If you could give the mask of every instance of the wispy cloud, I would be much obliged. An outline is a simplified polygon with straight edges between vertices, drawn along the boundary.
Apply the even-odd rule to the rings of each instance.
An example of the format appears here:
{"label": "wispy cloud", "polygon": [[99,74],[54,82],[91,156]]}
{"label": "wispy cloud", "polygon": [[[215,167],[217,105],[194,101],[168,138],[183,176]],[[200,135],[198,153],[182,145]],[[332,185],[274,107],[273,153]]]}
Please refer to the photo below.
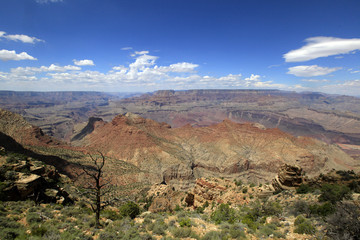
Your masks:
{"label": "wispy cloud", "polygon": [[25,52],[22,52],[17,54],[15,50],[11,50],[13,51],[2,49],[4,50],[0,50],[0,59],[4,61],[15,60],[15,61],[24,60],[37,60],[37,59],[31,56]]}
{"label": "wispy cloud", "polygon": [[93,61],[93,60],[86,59],[82,60],[78,60],[74,59],[73,61],[75,65],[80,66],[93,66],[95,65]]}
{"label": "wispy cloud", "polygon": [[39,39],[35,37],[31,37],[27,35],[21,34],[19,34],[7,35],[6,32],[2,31],[0,31],[0,38],[4,38],[8,40],[15,41],[19,41],[25,43],[29,43],[33,44],[37,42],[44,42],[44,40]]}
{"label": "wispy cloud", "polygon": [[299,49],[293,50],[283,55],[286,62],[301,62],[310,60],[322,57],[326,57],[334,55],[345,54],[351,53],[356,50],[360,50],[360,38],[345,39],[341,38],[329,37],[313,37],[305,40],[307,44]]}
{"label": "wispy cloud", "polygon": [[317,65],[313,65],[309,66],[297,66],[288,68],[289,71],[286,73],[291,74],[300,77],[309,77],[320,76],[328,74],[341,69],[341,67],[331,68],[325,67],[321,67]]}
{"label": "wispy cloud", "polygon": [[325,92],[337,94],[342,94],[349,95],[360,96],[360,79],[355,79],[357,80],[352,80],[344,81],[343,83],[333,84],[323,86],[318,90]]}
{"label": "wispy cloud", "polygon": [[42,4],[46,3],[50,3],[63,2],[63,0],[35,0],[36,2]]}
{"label": "wispy cloud", "polygon": [[324,79],[303,79],[300,81],[314,83],[319,83],[330,82],[330,80]]}
{"label": "wispy cloud", "polygon": [[134,48],[130,47],[124,47],[122,48],[120,49],[125,51],[128,50],[132,50]]}
{"label": "wispy cloud", "polygon": [[61,86],[63,90],[70,89],[74,89],[75,86],[79,89],[99,90],[108,91],[116,88],[130,90],[136,90],[140,87],[145,91],[168,88],[173,89],[208,88],[287,88],[282,84],[277,84],[270,81],[263,81],[260,76],[256,74],[252,74],[248,77],[244,77],[240,74],[231,74],[224,76],[217,77],[198,74],[196,70],[199,66],[198,64],[183,62],[160,66],[156,64],[158,57],[149,55],[147,51],[137,52],[135,60],[127,66],[120,65],[112,67],[108,72],[90,71],[89,70],[83,71],[80,67],[71,65],[65,66],[54,65],[37,67],[20,67],[11,69],[10,72],[0,72],[2,83],[14,84],[14,81],[22,87],[27,86],[36,81],[41,85],[52,87]]}

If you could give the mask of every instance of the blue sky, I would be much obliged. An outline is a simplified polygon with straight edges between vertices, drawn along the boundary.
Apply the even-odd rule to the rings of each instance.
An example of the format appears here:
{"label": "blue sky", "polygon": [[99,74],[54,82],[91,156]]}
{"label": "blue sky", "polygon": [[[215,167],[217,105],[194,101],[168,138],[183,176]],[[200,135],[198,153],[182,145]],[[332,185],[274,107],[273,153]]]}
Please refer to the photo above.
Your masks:
{"label": "blue sky", "polygon": [[150,91],[162,89],[195,89],[206,88],[227,89],[266,88],[296,91],[317,91],[360,96],[360,1],[356,0],[236,0],[71,0],[0,0],[0,90],[62,91],[66,90],[105,91],[115,92],[132,91]]}

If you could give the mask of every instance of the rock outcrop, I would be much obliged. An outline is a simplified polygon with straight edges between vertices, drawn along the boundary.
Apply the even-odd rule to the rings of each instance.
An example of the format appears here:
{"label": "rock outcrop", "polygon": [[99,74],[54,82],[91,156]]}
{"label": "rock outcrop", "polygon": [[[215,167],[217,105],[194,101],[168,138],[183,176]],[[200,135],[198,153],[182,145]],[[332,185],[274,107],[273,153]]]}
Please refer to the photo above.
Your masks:
{"label": "rock outcrop", "polygon": [[63,180],[67,178],[59,174],[55,167],[43,164],[43,163],[26,157],[19,155],[21,156],[11,156],[7,157],[7,163],[2,164],[0,167],[0,180],[2,181],[0,198],[1,200],[10,201],[32,199],[39,203],[46,203],[50,202],[62,204],[65,204],[73,202],[68,193],[57,185]]}
{"label": "rock outcrop", "polygon": [[284,165],[280,167],[278,174],[272,181],[272,185],[276,191],[287,190],[294,189],[298,187],[303,183],[304,183],[305,179],[304,173],[301,167],[297,166],[287,165],[289,164],[284,164]]}

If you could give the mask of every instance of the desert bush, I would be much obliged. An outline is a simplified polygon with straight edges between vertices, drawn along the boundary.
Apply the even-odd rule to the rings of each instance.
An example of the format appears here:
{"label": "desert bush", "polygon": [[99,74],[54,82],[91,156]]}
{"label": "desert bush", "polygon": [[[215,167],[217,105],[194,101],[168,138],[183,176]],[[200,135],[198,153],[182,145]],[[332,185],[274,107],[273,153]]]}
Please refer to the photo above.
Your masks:
{"label": "desert bush", "polygon": [[138,215],[140,214],[140,209],[138,205],[135,203],[130,201],[120,207],[119,210],[121,216],[123,217],[127,217],[127,216],[133,219]]}
{"label": "desert bush", "polygon": [[279,202],[273,201],[266,201],[262,206],[262,215],[266,216],[279,215],[282,213],[283,209]]}
{"label": "desert bush", "polygon": [[181,228],[173,228],[171,231],[172,235],[177,238],[187,238],[191,236],[192,235],[192,231],[190,227],[185,227]]}
{"label": "desert bush", "polygon": [[223,236],[227,234],[223,232],[215,231],[209,231],[211,232],[207,232],[201,239],[202,240],[218,240],[226,239],[228,238],[224,238],[227,236]]}
{"label": "desert bush", "polygon": [[160,219],[156,220],[153,224],[153,228],[152,230],[153,234],[160,235],[165,235],[165,231],[166,231],[168,227],[164,221],[163,219]]}
{"label": "desert bush", "polygon": [[358,206],[353,203],[338,203],[336,209],[337,209],[335,213],[327,218],[327,235],[334,239],[345,240],[355,240],[359,239],[360,233],[360,210],[359,206]]}
{"label": "desert bush", "polygon": [[192,223],[190,219],[188,218],[181,218],[178,220],[180,227],[191,227],[192,225]]}
{"label": "desert bush", "polygon": [[43,219],[40,215],[39,213],[31,212],[29,212],[26,217],[27,223],[30,225],[36,223],[40,223],[44,220]]}
{"label": "desert bush", "polygon": [[228,204],[221,204],[211,215],[211,220],[215,222],[217,224],[219,224],[224,221],[231,223],[234,223],[236,219],[235,212],[235,210],[231,208],[230,208]]}
{"label": "desert bush", "polygon": [[20,228],[0,228],[0,235],[2,240],[6,240],[21,239],[26,239],[25,234],[25,233],[24,229]]}
{"label": "desert bush", "polygon": [[244,194],[248,192],[248,188],[246,187],[242,189],[242,193],[244,193]]}
{"label": "desert bush", "polygon": [[47,231],[48,228],[46,226],[39,224],[41,225],[36,224],[34,225],[32,225],[31,228],[31,235],[34,236],[38,236],[42,237]]}
{"label": "desert bush", "polygon": [[265,224],[267,225],[260,226],[256,235],[259,237],[267,237],[275,233],[276,227],[274,224]]}
{"label": "desert bush", "polygon": [[242,239],[246,237],[245,233],[244,232],[244,225],[240,223],[235,223],[235,224],[228,225],[230,224],[223,225],[221,226],[222,230],[222,232],[226,232],[229,237],[237,239]]}
{"label": "desert bush", "polygon": [[341,170],[335,172],[340,175],[342,180],[347,181],[351,180],[356,178],[356,175],[354,171],[352,170],[347,171]]}
{"label": "desert bush", "polygon": [[295,233],[304,234],[314,234],[316,230],[314,226],[312,225],[311,221],[307,219],[301,215],[296,218],[294,223],[295,227],[294,231]]}
{"label": "desert bush", "polygon": [[310,214],[313,215],[327,216],[335,212],[335,207],[332,203],[328,202],[326,202],[322,204],[317,204],[311,205],[309,206]]}
{"label": "desert bush", "polygon": [[360,181],[356,181],[355,180],[351,181],[348,185],[349,188],[356,193],[360,193]]}
{"label": "desert bush", "polygon": [[241,180],[238,180],[234,179],[234,182],[236,186],[242,186],[242,184],[243,184]]}
{"label": "desert bush", "polygon": [[330,184],[323,184],[321,188],[321,194],[319,197],[319,201],[322,202],[328,201],[332,203],[333,204],[344,199],[351,199],[351,195],[349,187],[345,186],[346,185]]}
{"label": "desert bush", "polygon": [[4,176],[5,178],[5,179],[13,181],[17,179],[17,175],[16,171],[10,170],[11,171],[7,171]]}
{"label": "desert bush", "polygon": [[309,204],[305,201],[301,200],[299,200],[293,203],[291,208],[290,209],[290,214],[295,215],[293,216],[298,216],[300,214],[306,214],[304,215],[309,216],[310,214]]}
{"label": "desert bush", "polygon": [[101,216],[111,220],[113,221],[118,220],[122,218],[120,214],[119,214],[115,211],[108,209],[106,209],[101,212]]}
{"label": "desert bush", "polygon": [[178,205],[177,204],[174,210],[174,211],[178,212],[184,210]]}
{"label": "desert bush", "polygon": [[296,193],[299,194],[305,194],[313,191],[314,189],[307,184],[302,184],[296,189]]}

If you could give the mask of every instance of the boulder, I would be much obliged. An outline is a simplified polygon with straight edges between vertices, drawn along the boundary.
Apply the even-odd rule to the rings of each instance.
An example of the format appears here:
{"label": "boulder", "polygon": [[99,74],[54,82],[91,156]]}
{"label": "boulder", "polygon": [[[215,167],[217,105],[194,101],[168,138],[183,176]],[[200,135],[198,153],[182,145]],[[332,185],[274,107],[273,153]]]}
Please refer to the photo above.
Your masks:
{"label": "boulder", "polygon": [[280,167],[278,174],[272,181],[272,186],[274,187],[275,191],[279,191],[289,189],[294,189],[301,185],[304,181],[304,173],[301,167],[292,165],[285,164]]}
{"label": "boulder", "polygon": [[15,181],[15,185],[17,188],[21,199],[25,199],[31,195],[36,192],[38,192],[41,187],[42,183],[42,179],[41,176],[33,174],[27,175],[19,173],[21,174],[21,175],[19,180]]}

